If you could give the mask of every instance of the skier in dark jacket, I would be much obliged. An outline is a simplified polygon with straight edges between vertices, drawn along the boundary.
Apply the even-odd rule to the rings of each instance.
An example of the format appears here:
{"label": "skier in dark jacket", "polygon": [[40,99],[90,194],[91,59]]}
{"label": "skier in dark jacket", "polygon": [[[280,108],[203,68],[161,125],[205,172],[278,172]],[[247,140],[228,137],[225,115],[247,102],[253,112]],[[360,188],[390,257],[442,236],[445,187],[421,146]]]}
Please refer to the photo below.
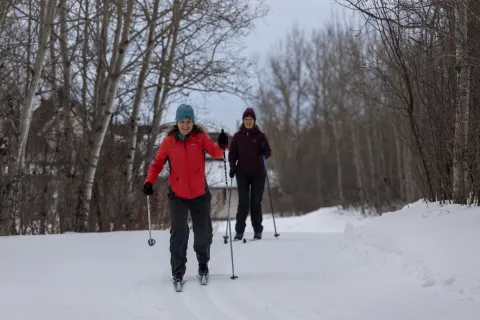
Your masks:
{"label": "skier in dark jacket", "polygon": [[256,116],[253,108],[247,108],[242,115],[243,122],[238,132],[235,133],[232,139],[229,153],[230,173],[231,178],[236,177],[239,201],[237,210],[235,230],[236,231],[235,240],[242,240],[245,229],[247,217],[250,209],[252,226],[254,230],[254,239],[261,239],[263,229],[262,222],[263,218],[261,205],[266,177],[266,171],[263,156],[267,159],[271,156],[271,150],[266,135],[259,128],[256,124]]}
{"label": "skier in dark jacket", "polygon": [[171,263],[172,275],[175,281],[182,281],[186,270],[188,240],[189,236],[188,215],[190,210],[194,233],[194,247],[199,265],[199,275],[208,275],[208,264],[210,257],[210,247],[213,236],[213,231],[210,213],[211,209],[211,195],[206,181],[205,170],[205,152],[217,159],[221,159],[228,144],[228,136],[222,132],[218,138],[218,144],[214,143],[200,126],[195,123],[195,116],[192,106],[182,104],[176,110],[176,123],[169,131],[166,138],[162,141],[155,157],[149,168],[142,191],[147,195],[153,194],[153,186],[168,159],[170,168],[169,177],[169,189],[168,193],[171,219],[170,241]]}

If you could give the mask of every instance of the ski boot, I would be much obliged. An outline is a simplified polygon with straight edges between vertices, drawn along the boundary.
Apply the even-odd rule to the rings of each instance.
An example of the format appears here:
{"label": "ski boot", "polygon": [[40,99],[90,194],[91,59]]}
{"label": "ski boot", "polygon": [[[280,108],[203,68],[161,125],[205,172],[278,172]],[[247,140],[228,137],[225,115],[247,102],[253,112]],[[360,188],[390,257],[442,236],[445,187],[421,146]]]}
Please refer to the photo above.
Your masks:
{"label": "ski boot", "polygon": [[260,240],[262,237],[262,232],[255,232],[254,235],[254,240]]}
{"label": "ski boot", "polygon": [[175,289],[177,292],[181,292],[183,289],[183,285],[185,282],[185,280],[183,278],[184,275],[181,273],[176,273],[173,277],[173,282]]}
{"label": "ski boot", "polygon": [[201,263],[199,264],[198,275],[199,279],[202,285],[206,285],[209,277],[209,272],[208,265],[205,263]]}
{"label": "ski boot", "polygon": [[234,238],[234,240],[242,240],[243,238],[243,233],[241,233],[237,232]]}

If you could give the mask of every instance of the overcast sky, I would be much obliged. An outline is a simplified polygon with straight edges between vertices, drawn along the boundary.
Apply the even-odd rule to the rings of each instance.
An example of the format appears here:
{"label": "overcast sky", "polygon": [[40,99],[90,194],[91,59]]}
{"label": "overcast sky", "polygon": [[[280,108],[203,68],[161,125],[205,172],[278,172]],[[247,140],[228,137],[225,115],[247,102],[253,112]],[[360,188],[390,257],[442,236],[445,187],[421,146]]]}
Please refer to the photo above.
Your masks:
{"label": "overcast sky", "polygon": [[[271,10],[268,16],[257,22],[255,29],[245,42],[246,47],[245,54],[258,56],[260,64],[265,61],[268,52],[272,47],[276,41],[285,37],[295,24],[302,28],[309,30],[315,28],[321,28],[326,22],[331,20],[333,12],[341,16],[342,20],[352,15],[352,13],[338,4],[333,0],[268,0]],[[207,117],[228,132],[233,133],[236,129],[236,122],[240,120],[243,112],[246,107],[245,103],[240,99],[232,95],[220,95],[215,93],[207,95],[207,101],[204,97],[196,98],[190,98],[189,102],[194,108],[199,106],[202,110],[198,117],[198,122],[203,122]],[[171,106],[165,116],[164,121],[174,121],[176,106]],[[257,113],[257,119],[262,117],[256,109]]]}

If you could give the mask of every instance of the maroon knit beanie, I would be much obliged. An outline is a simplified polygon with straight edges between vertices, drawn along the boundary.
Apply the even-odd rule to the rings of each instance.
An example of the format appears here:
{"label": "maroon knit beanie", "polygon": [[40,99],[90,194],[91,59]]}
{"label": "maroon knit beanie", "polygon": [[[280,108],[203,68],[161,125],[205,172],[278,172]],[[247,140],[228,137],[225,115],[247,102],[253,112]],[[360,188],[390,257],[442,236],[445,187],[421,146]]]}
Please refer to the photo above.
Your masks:
{"label": "maroon knit beanie", "polygon": [[256,120],[256,116],[254,110],[252,108],[248,108],[244,111],[243,115],[242,120],[249,116],[253,118],[255,120]]}

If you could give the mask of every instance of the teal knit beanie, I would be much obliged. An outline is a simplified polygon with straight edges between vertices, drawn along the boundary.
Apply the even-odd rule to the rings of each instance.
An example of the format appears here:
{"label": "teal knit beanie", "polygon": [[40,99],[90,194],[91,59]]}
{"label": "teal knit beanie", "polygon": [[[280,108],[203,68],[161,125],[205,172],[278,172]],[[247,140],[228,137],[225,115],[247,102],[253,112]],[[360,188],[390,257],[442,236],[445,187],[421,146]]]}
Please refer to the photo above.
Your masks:
{"label": "teal knit beanie", "polygon": [[193,121],[191,122],[195,122],[195,117],[193,108],[189,105],[185,104],[180,104],[182,105],[179,105],[176,111],[176,116],[175,120],[177,124],[180,120],[189,119]]}

